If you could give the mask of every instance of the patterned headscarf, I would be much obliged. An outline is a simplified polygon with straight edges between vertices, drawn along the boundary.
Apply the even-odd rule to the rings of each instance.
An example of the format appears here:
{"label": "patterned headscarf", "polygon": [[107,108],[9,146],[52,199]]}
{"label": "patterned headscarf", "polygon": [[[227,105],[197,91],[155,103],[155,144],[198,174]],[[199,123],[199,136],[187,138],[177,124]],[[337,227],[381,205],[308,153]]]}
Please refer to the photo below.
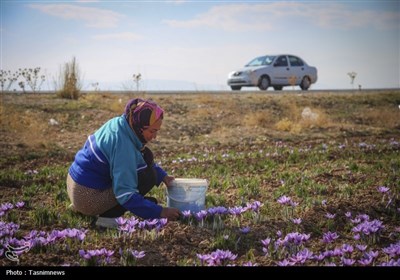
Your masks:
{"label": "patterned headscarf", "polygon": [[145,100],[138,98],[129,100],[125,107],[125,111],[124,115],[128,122],[130,126],[135,132],[143,144],[147,143],[142,134],[143,130],[150,126],[163,117],[164,110],[154,102],[149,100]]}

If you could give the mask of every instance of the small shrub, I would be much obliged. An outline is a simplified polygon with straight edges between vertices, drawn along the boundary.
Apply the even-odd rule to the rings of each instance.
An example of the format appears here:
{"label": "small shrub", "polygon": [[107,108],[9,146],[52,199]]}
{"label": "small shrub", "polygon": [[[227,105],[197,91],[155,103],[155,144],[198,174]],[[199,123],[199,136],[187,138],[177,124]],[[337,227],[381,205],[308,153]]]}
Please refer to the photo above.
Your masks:
{"label": "small shrub", "polygon": [[265,128],[269,126],[270,123],[272,123],[273,117],[269,112],[256,112],[248,114],[247,114],[244,119],[244,125],[249,126],[261,127]]}
{"label": "small shrub", "polygon": [[290,132],[297,133],[301,131],[301,126],[297,123],[292,122],[292,121],[287,118],[284,118],[274,125],[277,130],[283,131],[287,131]]}
{"label": "small shrub", "polygon": [[62,98],[78,100],[81,87],[80,74],[79,68],[75,58],[75,56],[70,63],[67,62],[64,66],[63,71],[62,69],[59,77],[60,81],[59,89],[57,94]]}

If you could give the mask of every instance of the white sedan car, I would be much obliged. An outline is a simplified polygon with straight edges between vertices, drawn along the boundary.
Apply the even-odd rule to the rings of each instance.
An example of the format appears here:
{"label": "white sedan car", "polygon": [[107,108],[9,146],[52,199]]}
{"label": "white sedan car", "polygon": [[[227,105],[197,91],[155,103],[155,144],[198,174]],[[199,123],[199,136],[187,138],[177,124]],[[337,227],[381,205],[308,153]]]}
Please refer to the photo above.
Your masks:
{"label": "white sedan car", "polygon": [[316,67],[310,66],[302,59],[293,55],[284,54],[280,55],[268,55],[258,57],[252,60],[246,65],[242,69],[229,73],[227,84],[231,87],[232,90],[239,90],[243,87],[257,87],[261,90],[266,90],[271,86],[276,90],[281,90],[285,86],[295,86],[299,85],[302,90],[308,90],[311,85],[317,81],[317,71]]}

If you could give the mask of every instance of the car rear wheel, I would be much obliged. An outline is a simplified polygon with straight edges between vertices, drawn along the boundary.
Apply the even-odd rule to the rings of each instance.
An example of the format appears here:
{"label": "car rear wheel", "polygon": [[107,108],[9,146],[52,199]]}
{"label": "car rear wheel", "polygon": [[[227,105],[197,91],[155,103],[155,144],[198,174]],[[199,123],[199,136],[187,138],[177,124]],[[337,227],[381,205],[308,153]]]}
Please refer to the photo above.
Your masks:
{"label": "car rear wheel", "polygon": [[234,90],[241,90],[241,86],[231,86],[231,89]]}
{"label": "car rear wheel", "polygon": [[270,82],[268,77],[266,76],[262,76],[259,81],[258,86],[260,90],[267,90],[270,85]]}
{"label": "car rear wheel", "polygon": [[308,77],[304,77],[300,85],[300,88],[303,90],[308,90],[311,84],[310,79]]}

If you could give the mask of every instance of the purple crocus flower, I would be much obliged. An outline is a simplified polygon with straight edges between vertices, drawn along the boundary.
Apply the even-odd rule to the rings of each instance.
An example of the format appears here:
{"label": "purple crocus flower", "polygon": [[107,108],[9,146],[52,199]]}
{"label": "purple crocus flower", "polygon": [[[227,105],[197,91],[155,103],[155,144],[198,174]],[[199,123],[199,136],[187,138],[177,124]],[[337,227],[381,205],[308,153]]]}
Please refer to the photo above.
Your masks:
{"label": "purple crocus flower", "polygon": [[363,245],[360,244],[356,245],[356,247],[359,251],[364,252],[368,246],[367,245]]}
{"label": "purple crocus flower", "polygon": [[283,205],[290,204],[291,200],[291,198],[284,195],[280,197],[277,201],[279,203]]}
{"label": "purple crocus flower", "polygon": [[244,211],[243,207],[239,206],[234,206],[236,207],[232,207],[228,209],[228,212],[233,215],[236,216],[237,216],[244,212]]}
{"label": "purple crocus flower", "polygon": [[314,260],[321,261],[325,259],[325,255],[322,253],[318,255],[314,255]]}
{"label": "purple crocus flower", "polygon": [[182,211],[182,213],[183,217],[188,218],[191,216],[191,211],[189,210],[186,210]]}
{"label": "purple crocus flower", "polygon": [[146,222],[144,221],[140,221],[138,224],[138,228],[142,230],[145,229],[146,225]]}
{"label": "purple crocus flower", "polygon": [[386,193],[390,191],[390,188],[389,188],[385,186],[379,186],[378,189],[379,192],[382,193]]}
{"label": "purple crocus flower", "polygon": [[22,208],[25,204],[25,202],[21,201],[19,202],[18,202],[15,204],[16,208]]}
{"label": "purple crocus flower", "polygon": [[330,243],[337,239],[339,237],[337,233],[335,232],[333,233],[329,231],[328,232],[323,234],[323,242],[326,243]]}
{"label": "purple crocus flower", "polygon": [[299,263],[304,264],[308,259],[312,259],[313,257],[313,253],[309,250],[306,248],[299,252],[294,256],[290,257],[290,260],[293,261],[293,264]]}
{"label": "purple crocus flower", "polygon": [[295,207],[296,207],[300,204],[297,202],[291,201],[290,204],[290,206]]}
{"label": "purple crocus flower", "polygon": [[124,225],[127,221],[128,220],[122,217],[118,217],[116,220],[117,224],[120,226]]}
{"label": "purple crocus flower", "polygon": [[250,261],[243,263],[242,266],[253,267],[254,266],[258,266],[257,262],[256,264],[255,262],[254,264]]}
{"label": "purple crocus flower", "polygon": [[398,241],[398,242],[394,244],[390,244],[388,247],[384,248],[383,247],[383,252],[391,257],[400,256],[400,241]]}
{"label": "purple crocus flower", "polygon": [[325,216],[329,219],[334,219],[336,215],[337,214],[332,214],[328,212],[328,214],[327,212]]}
{"label": "purple crocus flower", "polygon": [[400,143],[392,139],[390,142],[390,145],[395,146],[399,146],[400,144]]}
{"label": "purple crocus flower", "polygon": [[131,252],[134,258],[136,259],[140,259],[144,257],[145,256],[145,252],[143,251],[132,250]]}
{"label": "purple crocus flower", "polygon": [[295,224],[301,224],[302,220],[301,218],[295,218],[291,220],[293,221],[292,222]]}
{"label": "purple crocus flower", "polygon": [[160,228],[163,228],[168,223],[168,219],[166,218],[160,218],[159,220],[159,224],[158,224]]}
{"label": "purple crocus flower", "polygon": [[264,245],[262,246],[268,247],[271,241],[271,238],[267,238],[263,240],[261,240],[261,243]]}
{"label": "purple crocus flower", "polygon": [[364,258],[360,260],[358,260],[358,264],[359,263],[362,265],[367,266],[371,264],[373,260],[373,258],[369,257],[365,257],[367,258]]}
{"label": "purple crocus flower", "polygon": [[372,251],[372,250],[366,253],[366,255],[367,257],[375,259],[378,257],[379,253],[378,251]]}
{"label": "purple crocus flower", "polygon": [[352,253],[354,249],[352,245],[347,244],[343,244],[342,247],[342,252],[344,253],[349,252],[347,253]]}
{"label": "purple crocus flower", "polygon": [[240,228],[239,231],[244,234],[246,234],[250,232],[250,227],[242,227],[244,228]]}
{"label": "purple crocus flower", "polygon": [[276,265],[281,266],[292,266],[293,264],[293,263],[285,259],[276,263],[278,264]]}
{"label": "purple crocus flower", "polygon": [[343,257],[341,258],[343,265],[348,266],[352,266],[355,262],[356,261],[352,259],[348,259]]}
{"label": "purple crocus flower", "polygon": [[353,219],[350,219],[350,222],[354,224],[357,224],[361,222],[361,219],[357,217]]}
{"label": "purple crocus flower", "polygon": [[202,221],[206,216],[207,218],[207,213],[208,215],[207,211],[203,210],[200,211],[194,214],[195,217],[198,221]]}
{"label": "purple crocus flower", "polygon": [[207,254],[201,255],[203,254],[196,254],[197,257],[200,261],[202,267],[204,264],[208,259],[209,258]]}
{"label": "purple crocus flower", "polygon": [[158,219],[147,219],[146,221],[145,219],[146,226],[150,229],[151,229],[157,225],[158,221]]}
{"label": "purple crocus flower", "polygon": [[256,212],[258,212],[260,207],[264,206],[263,205],[260,201],[253,201],[255,202],[249,203],[246,205],[251,209]]}

